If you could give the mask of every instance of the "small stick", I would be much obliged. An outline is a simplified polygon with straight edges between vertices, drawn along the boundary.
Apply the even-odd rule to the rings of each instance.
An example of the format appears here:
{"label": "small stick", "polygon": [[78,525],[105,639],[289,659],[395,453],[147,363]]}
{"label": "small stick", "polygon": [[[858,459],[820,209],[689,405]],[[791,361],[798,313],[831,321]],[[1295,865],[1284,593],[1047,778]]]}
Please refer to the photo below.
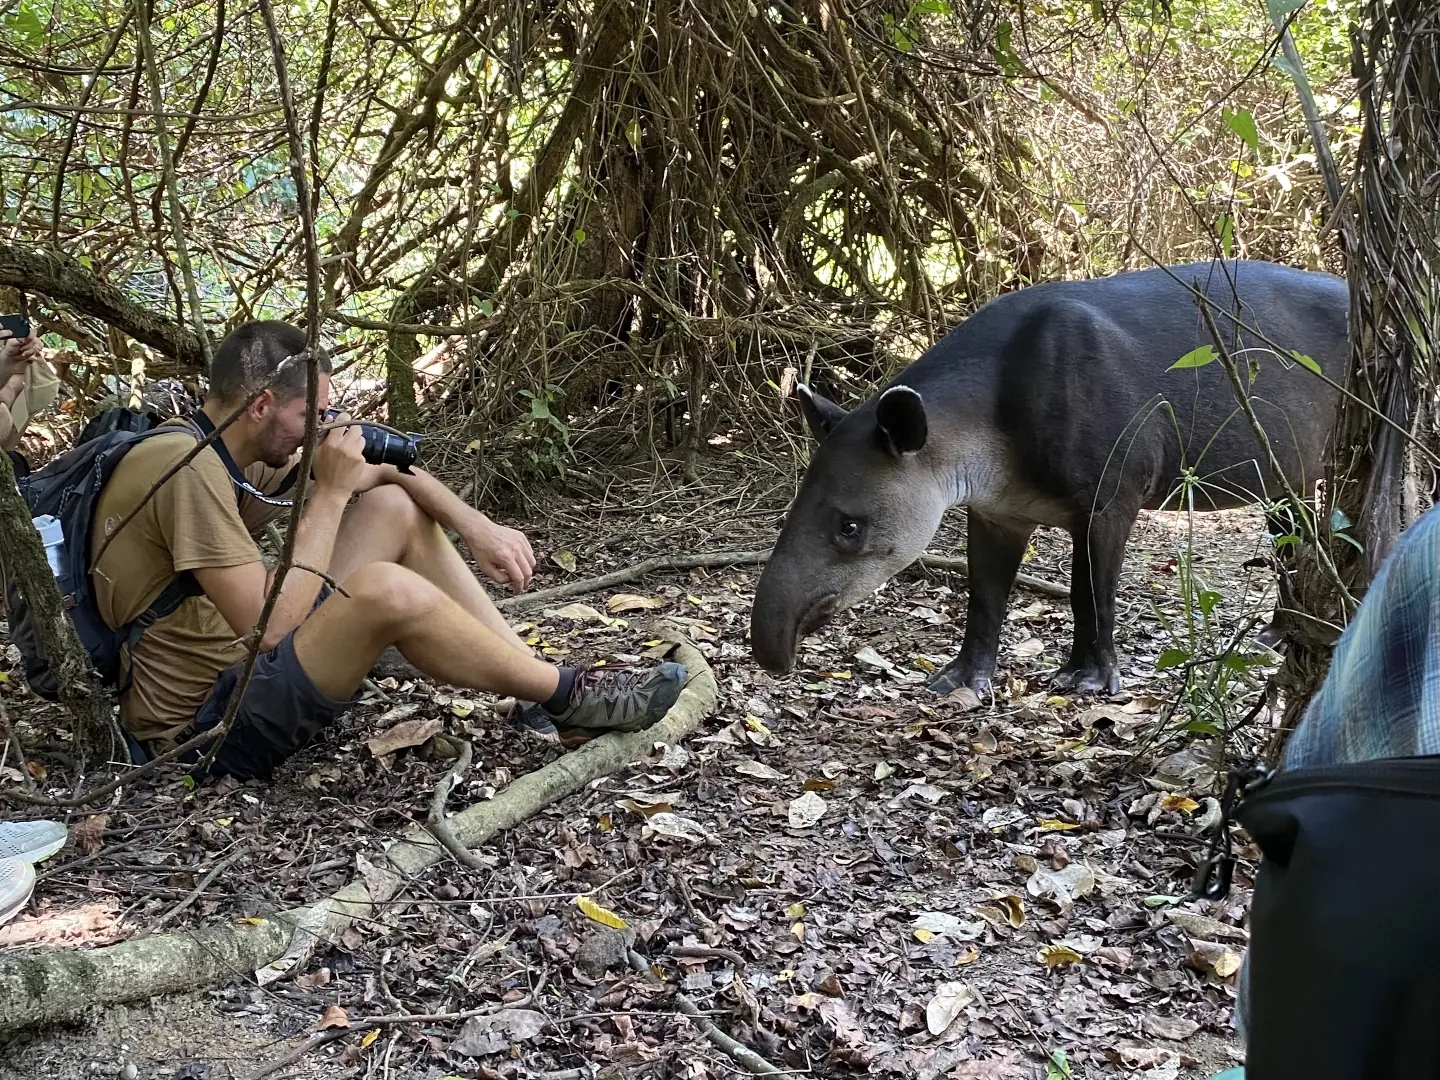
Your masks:
{"label": "small stick", "polygon": [[737,970],[746,968],[746,963],[744,959],[738,952],[729,949],[700,946],[676,946],[668,950],[670,956],[677,958],[707,958],[724,959],[730,961]]}
{"label": "small stick", "polygon": [[473,870],[486,870],[485,864],[457,839],[445,819],[444,804],[451,790],[469,768],[473,755],[473,747],[469,741],[448,736],[451,744],[458,744],[459,758],[438,784],[432,798],[427,821],[427,829],[461,864]]}
{"label": "small stick", "polygon": [[[571,582],[525,595],[505,597],[495,601],[496,608],[509,609],[594,592],[633,581],[655,571],[752,565],[767,562],[773,549],[748,550],[669,556],[654,556],[628,567],[593,578]],[[1070,597],[1070,590],[1067,586],[1019,572],[1015,579],[1015,584],[1032,591],[1062,599]],[[921,556],[914,565],[969,574],[967,558],[926,554]]]}
{"label": "small stick", "polygon": [[342,1027],[323,1030],[312,1035],[284,1057],[261,1067],[260,1070],[250,1075],[246,1080],[262,1080],[294,1063],[311,1051],[330,1042],[335,1041],[350,1033],[353,1028]]}
{"label": "small stick", "polygon": [[[673,997],[680,1011],[694,1022],[709,1041],[738,1064],[755,1075],[782,1077],[790,1080],[790,1074],[778,1068],[749,1048],[722,1031],[706,1017],[690,998],[678,990],[673,990]],[[656,976],[645,959],[636,950],[628,950],[629,965],[653,984],[665,986],[664,981]]]}
{"label": "small stick", "polygon": [[156,933],[166,924],[185,910],[198,899],[215,879],[247,852],[242,848],[216,863],[191,892],[186,895],[173,907],[162,915],[149,929],[147,935]]}

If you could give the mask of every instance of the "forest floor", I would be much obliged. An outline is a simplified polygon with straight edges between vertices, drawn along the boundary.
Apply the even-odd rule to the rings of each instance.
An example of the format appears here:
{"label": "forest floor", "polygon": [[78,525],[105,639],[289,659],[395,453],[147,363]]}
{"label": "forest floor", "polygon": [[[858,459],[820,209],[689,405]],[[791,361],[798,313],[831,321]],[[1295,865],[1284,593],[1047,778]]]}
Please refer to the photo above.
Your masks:
{"label": "forest floor", "polygon": [[[337,1039],[267,1072],[272,1078],[714,1078],[741,1074],[659,990],[606,953],[614,940],[575,903],[582,892],[634,928],[634,947],[728,1032],[795,1076],[1208,1078],[1240,1060],[1230,1021],[1253,865],[1243,857],[1228,901],[1187,900],[1218,767],[1214,740],[1184,730],[1182,676],[1155,668],[1181,617],[1183,553],[1220,599],[1216,620],[1254,606],[1267,574],[1241,565],[1262,552],[1258,512],[1207,515],[1145,515],[1131,542],[1118,606],[1124,692],[1105,699],[1053,695],[1046,683],[1070,643],[1069,603],[1019,588],[1011,597],[995,705],[935,697],[922,673],[956,654],[964,618],[964,577],[912,569],[805,642],[796,673],[775,681],[750,660],[746,633],[758,566],[653,574],[610,591],[520,610],[512,616],[550,657],[591,661],[643,654],[654,617],[678,618],[710,660],[720,688],[719,707],[694,736],[559,803],[481,848],[484,873],[443,863],[293,976],[261,988],[248,972],[219,988],[107,1010],[0,1044],[0,1078],[134,1077],[194,1080],[257,1076],[284,1059],[327,1017],[495,1009],[477,1023],[408,1023]],[[165,922],[166,931],[293,906],[328,894],[355,875],[356,858],[418,821],[446,768],[433,743],[387,748],[439,727],[473,741],[476,760],[449,805],[469,805],[559,755],[559,748],[522,737],[494,714],[492,700],[421,681],[399,666],[270,785],[207,782],[191,792],[172,773],[134,787],[99,817],[75,816],[70,846],[44,864],[33,904],[0,930],[0,949],[101,945],[148,931],[223,860],[227,865],[195,901]],[[794,484],[789,473],[766,479],[711,461],[699,485],[620,476],[604,498],[521,520],[542,562],[536,588],[619,569],[652,555],[766,547]],[[17,676],[0,687],[35,772],[62,783],[66,766],[57,712],[30,696]],[[1068,580],[1068,537],[1044,530],[1024,570],[1057,583]],[[963,513],[950,516],[930,551],[963,551]],[[1240,739],[1266,737],[1267,712]],[[551,557],[573,552],[573,573]],[[12,757],[0,784],[18,782]]]}

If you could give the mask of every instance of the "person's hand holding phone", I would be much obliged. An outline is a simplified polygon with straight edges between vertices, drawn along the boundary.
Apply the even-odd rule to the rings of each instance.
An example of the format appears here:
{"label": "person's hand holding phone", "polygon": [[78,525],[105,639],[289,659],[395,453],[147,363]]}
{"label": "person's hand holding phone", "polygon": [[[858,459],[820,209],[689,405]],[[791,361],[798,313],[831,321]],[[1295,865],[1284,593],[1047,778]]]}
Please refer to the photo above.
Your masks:
{"label": "person's hand holding phone", "polygon": [[0,316],[0,385],[7,383],[15,376],[25,374],[30,364],[40,356],[42,347],[28,320],[18,315]]}

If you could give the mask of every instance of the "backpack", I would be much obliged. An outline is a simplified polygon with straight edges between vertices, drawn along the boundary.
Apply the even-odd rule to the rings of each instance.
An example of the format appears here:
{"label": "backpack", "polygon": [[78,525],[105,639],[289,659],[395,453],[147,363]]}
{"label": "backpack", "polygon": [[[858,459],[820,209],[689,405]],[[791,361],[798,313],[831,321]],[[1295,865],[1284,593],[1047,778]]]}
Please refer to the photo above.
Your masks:
{"label": "backpack", "polygon": [[[203,593],[199,583],[189,571],[179,574],[140,615],[117,630],[109,627],[98,611],[89,566],[94,513],[98,497],[118,464],[135,444],[154,435],[185,429],[157,428],[150,415],[124,408],[107,410],[90,422],[84,433],[93,434],[40,469],[18,480],[18,487],[33,517],[48,514],[59,520],[64,540],[62,571],[57,581],[68,615],[102,682],[122,695],[129,687],[131,671],[121,672],[121,658],[155,621],[173,612],[186,598]],[[11,639],[22,655],[27,682],[38,695],[49,700],[58,700],[58,683],[38,631],[35,614],[7,572],[4,583]]]}

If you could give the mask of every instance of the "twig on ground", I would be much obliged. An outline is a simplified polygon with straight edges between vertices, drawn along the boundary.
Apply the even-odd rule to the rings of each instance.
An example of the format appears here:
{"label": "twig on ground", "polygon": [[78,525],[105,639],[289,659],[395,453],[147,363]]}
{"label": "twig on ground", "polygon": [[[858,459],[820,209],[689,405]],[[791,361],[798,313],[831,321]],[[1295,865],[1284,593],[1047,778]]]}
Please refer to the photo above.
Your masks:
{"label": "twig on ground", "polygon": [[455,859],[472,870],[486,870],[482,860],[457,839],[445,819],[444,806],[450,791],[469,769],[473,756],[473,745],[467,740],[447,736],[448,741],[459,749],[459,757],[438,784],[431,801],[427,822],[427,828]]}
{"label": "twig on ground", "polygon": [[732,963],[738,971],[747,967],[744,959],[738,952],[729,949],[700,946],[675,946],[668,950],[669,955],[676,958],[706,958],[725,959]]}
{"label": "twig on ground", "polygon": [[249,1075],[245,1080],[262,1080],[294,1063],[315,1049],[344,1037],[352,1031],[354,1027],[341,1027],[328,1029],[315,1033],[283,1057],[263,1066],[257,1071]]}
{"label": "twig on ground", "polygon": [[[510,609],[599,591],[631,582],[655,571],[752,565],[767,562],[772,549],[733,551],[671,556],[654,556],[628,567],[593,578],[576,581],[526,594],[501,598],[495,602],[498,609]],[[1035,592],[1063,599],[1071,595],[1067,586],[1021,573],[1016,575],[1015,584]],[[914,565],[968,574],[967,558],[925,554]]]}
{"label": "twig on ground", "polygon": [[[721,1030],[703,1014],[696,1004],[682,992],[677,989],[673,991],[673,997],[680,1012],[690,1018],[713,1045],[725,1053],[739,1065],[755,1075],[783,1077],[788,1078],[790,1074],[778,1068],[749,1048]],[[653,984],[665,986],[664,981],[655,975],[647,961],[634,949],[626,951],[630,966]]]}
{"label": "twig on ground", "polygon": [[157,933],[162,927],[185,910],[198,899],[218,876],[246,854],[247,849],[241,848],[215,864],[196,886],[193,890],[159,918],[148,931],[149,934]]}

